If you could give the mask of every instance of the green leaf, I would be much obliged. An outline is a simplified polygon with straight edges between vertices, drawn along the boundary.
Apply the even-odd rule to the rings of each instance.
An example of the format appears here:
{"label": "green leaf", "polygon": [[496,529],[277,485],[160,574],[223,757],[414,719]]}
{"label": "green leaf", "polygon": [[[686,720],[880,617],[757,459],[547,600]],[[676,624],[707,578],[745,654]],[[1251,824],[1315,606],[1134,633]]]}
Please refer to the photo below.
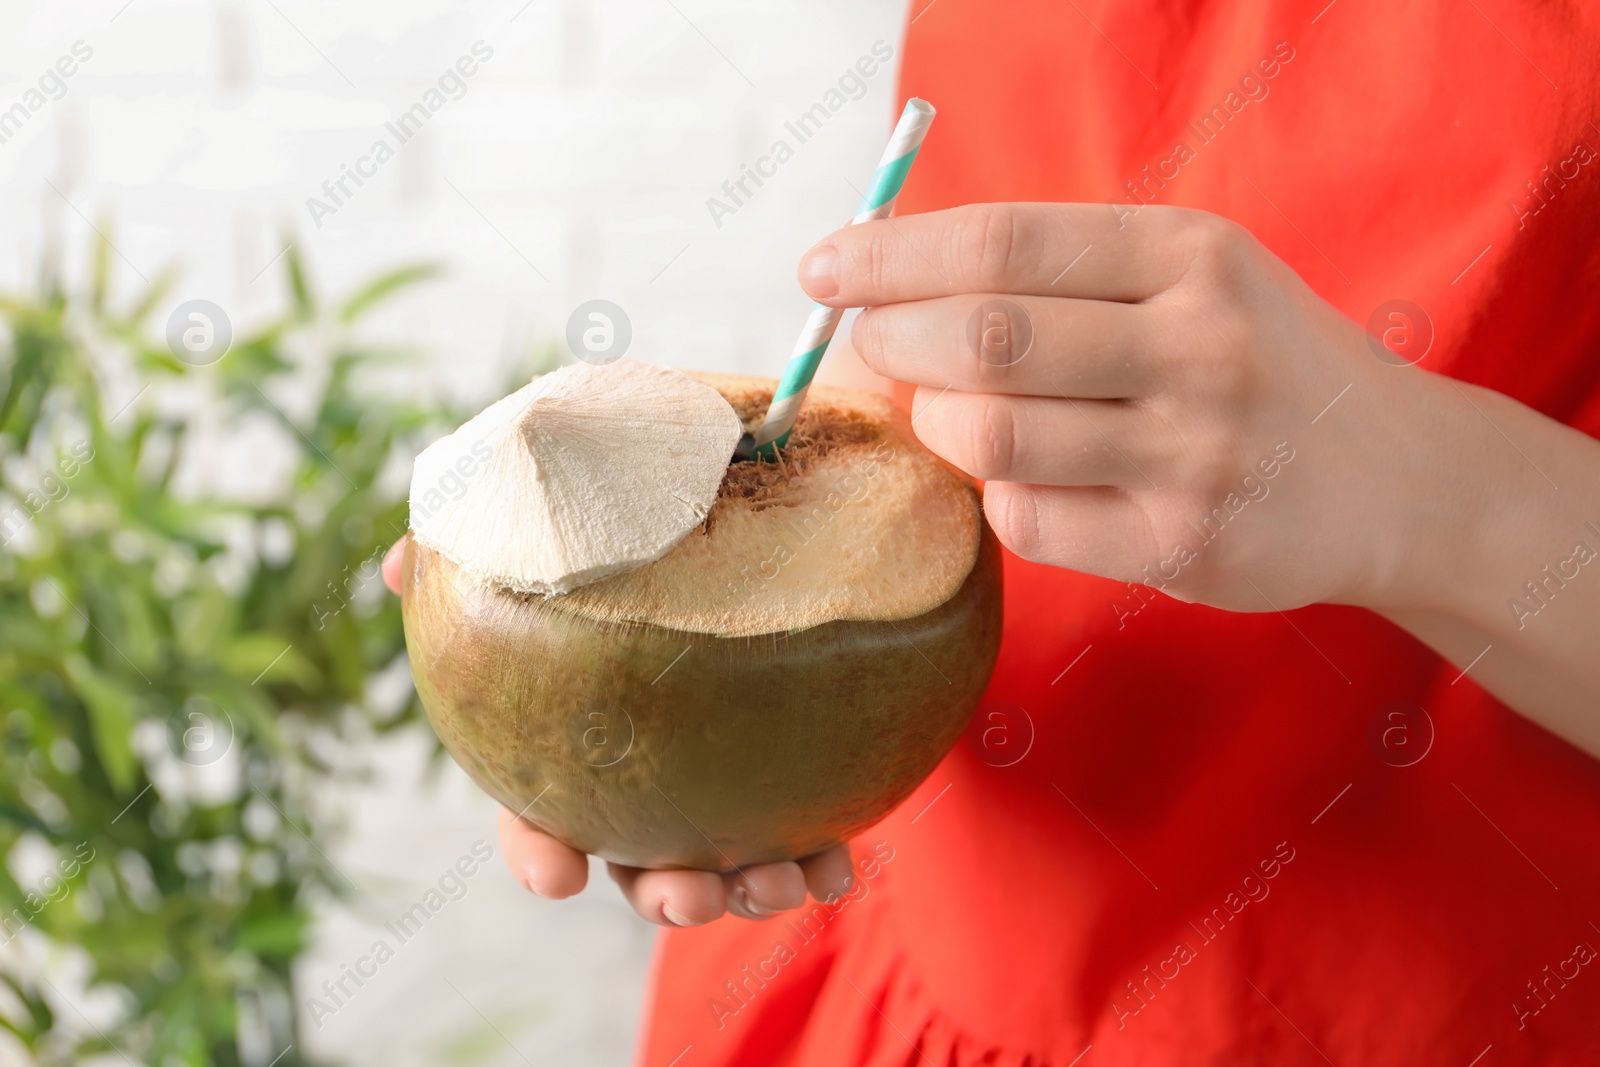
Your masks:
{"label": "green leaf", "polygon": [[286,237],[286,250],[285,261],[296,318],[305,321],[310,320],[315,314],[315,303],[311,294],[299,248],[292,237]]}
{"label": "green leaf", "polygon": [[350,323],[373,306],[402,289],[439,276],[443,273],[443,267],[437,264],[426,263],[402,267],[382,275],[358,290],[344,302],[339,311],[340,322]]}
{"label": "green leaf", "polygon": [[219,665],[231,673],[254,684],[266,684],[274,681],[289,680],[308,690],[319,688],[319,674],[315,667],[298,648],[278,634],[252,633],[233,638],[224,645],[218,655]]}
{"label": "green leaf", "polygon": [[149,371],[157,371],[170,375],[179,375],[187,372],[190,368],[166,350],[152,347],[140,347],[136,353],[139,369]]}
{"label": "green leaf", "polygon": [[134,325],[142,323],[146,318],[171,290],[178,280],[180,270],[174,265],[169,265],[162,270],[146,289],[137,302],[127,313],[127,323]]}
{"label": "green leaf", "polygon": [[48,835],[50,831],[47,825],[32,812],[19,806],[0,801],[0,820],[8,821],[16,825],[43,835]]}
{"label": "green leaf", "polygon": [[28,1042],[30,1048],[34,1047],[32,1037],[49,1031],[53,1023],[54,1014],[34,983],[23,981],[0,972],[0,980],[4,981],[15,1000],[26,1008],[32,1027],[25,1033],[20,1027],[20,1019],[14,1024],[9,1020],[5,1027]]}
{"label": "green leaf", "polygon": [[234,940],[235,946],[258,954],[289,957],[297,953],[305,944],[305,932],[309,924],[309,915],[299,910],[257,916],[241,925]]}
{"label": "green leaf", "polygon": [[8,606],[0,606],[0,646],[10,653],[19,653],[44,658],[51,658],[57,650],[56,638],[45,629],[31,612],[9,610]]}
{"label": "green leaf", "polygon": [[[14,342],[15,353],[5,393],[0,399],[0,429],[4,428],[18,404],[24,391],[33,381],[43,364],[45,352],[43,347],[35,341],[27,322],[16,325],[17,333]],[[13,431],[20,441],[26,440],[27,430],[19,427]]]}
{"label": "green leaf", "polygon": [[235,346],[221,365],[223,376],[231,387],[236,387],[240,384],[256,384],[267,378],[293,369],[293,365],[281,352],[281,337],[274,333],[252,337]]}
{"label": "green leaf", "polygon": [[131,734],[136,719],[134,698],[122,686],[99,672],[82,655],[67,656],[64,666],[73,687],[89,710],[92,733],[97,753],[109,779],[120,794],[126,794],[133,787],[137,762],[131,744]]}
{"label": "green leaf", "polygon": [[102,232],[99,240],[94,243],[92,252],[91,271],[90,308],[98,314],[106,309],[106,295],[110,286],[110,266],[111,244]]}

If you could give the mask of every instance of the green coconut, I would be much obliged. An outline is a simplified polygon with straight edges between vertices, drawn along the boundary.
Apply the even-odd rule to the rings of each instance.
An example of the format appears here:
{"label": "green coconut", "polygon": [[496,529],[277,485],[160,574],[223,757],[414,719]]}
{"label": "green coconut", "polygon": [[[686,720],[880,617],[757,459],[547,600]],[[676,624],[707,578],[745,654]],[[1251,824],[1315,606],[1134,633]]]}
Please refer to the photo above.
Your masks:
{"label": "green coconut", "polygon": [[[998,546],[982,522],[974,486],[916,443],[902,417],[882,396],[814,387],[778,461],[728,462],[739,434],[758,426],[776,384],[770,380],[682,374],[634,368],[572,368],[579,412],[544,378],[489,420],[474,419],[428,462],[419,461],[401,579],[405,633],[418,694],[443,745],[484,791],[524,819],[579,850],[634,867],[720,870],[805,856],[847,840],[880,820],[921,783],[960,736],[985,689],[998,651],[1002,585]],[[630,398],[647,417],[604,421]],[[604,432],[584,437],[598,417]]]}

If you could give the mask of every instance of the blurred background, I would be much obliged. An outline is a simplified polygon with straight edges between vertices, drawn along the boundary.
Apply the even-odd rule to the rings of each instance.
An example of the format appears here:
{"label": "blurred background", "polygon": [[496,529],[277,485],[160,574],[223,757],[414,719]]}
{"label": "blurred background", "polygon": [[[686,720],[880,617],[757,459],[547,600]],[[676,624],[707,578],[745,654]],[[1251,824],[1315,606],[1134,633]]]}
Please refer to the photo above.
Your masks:
{"label": "blurred background", "polygon": [[534,372],[570,361],[569,320],[589,300],[610,301],[636,358],[682,366],[776,375],[809,306],[792,281],[799,253],[850,216],[891,125],[905,4],[728,0],[361,0],[334,5],[298,0],[14,0],[0,7],[0,747],[0,1064],[627,1064],[653,935],[597,870],[589,892],[563,904],[535,901],[499,860],[492,806],[438,750],[413,700],[395,604],[382,593],[376,561],[405,524],[404,490],[415,451]]}

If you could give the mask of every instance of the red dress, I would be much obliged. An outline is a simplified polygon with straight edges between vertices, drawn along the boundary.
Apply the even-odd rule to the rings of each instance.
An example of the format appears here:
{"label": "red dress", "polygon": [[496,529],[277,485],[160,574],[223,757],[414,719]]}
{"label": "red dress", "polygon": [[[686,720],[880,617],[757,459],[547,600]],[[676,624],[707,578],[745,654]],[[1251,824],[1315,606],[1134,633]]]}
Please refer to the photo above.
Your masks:
{"label": "red dress", "polygon": [[[734,920],[662,935],[641,1065],[920,1065],[1473,1065],[1600,1064],[1600,763],[1507,709],[1406,633],[1363,609],[1319,606],[1282,614],[1235,614],[1179,603],[1147,589],[1006,558],[1006,632],[995,680],[969,736],[900,810],[856,841],[857,887],[842,905],[758,923]],[[1320,0],[1278,8],[1258,0],[918,0],[905,48],[902,93],[929,98],[940,112],[898,208],[902,214],[980,201],[1153,201],[1203,208],[1239,221],[1352,320],[1413,331],[1394,340],[1426,369],[1494,388],[1594,435],[1600,431],[1600,13],[1593,4],[1488,0]]]}

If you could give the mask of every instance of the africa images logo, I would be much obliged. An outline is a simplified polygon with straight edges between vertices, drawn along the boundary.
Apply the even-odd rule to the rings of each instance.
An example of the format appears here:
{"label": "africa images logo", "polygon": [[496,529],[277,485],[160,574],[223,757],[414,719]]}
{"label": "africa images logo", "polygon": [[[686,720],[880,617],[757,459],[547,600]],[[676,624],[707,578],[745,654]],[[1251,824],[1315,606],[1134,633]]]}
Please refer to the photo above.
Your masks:
{"label": "africa images logo", "polygon": [[399,149],[415,137],[431,119],[451,102],[460,100],[468,91],[468,81],[494,54],[493,48],[480,39],[437,78],[436,85],[425,90],[420,99],[382,127],[394,139],[379,137],[352,165],[341,162],[339,174],[324,181],[321,190],[324,196],[307,198],[306,207],[317,230],[322,228],[324,218],[338,214],[369,180],[378,174],[379,168],[396,157]]}
{"label": "africa images logo", "polygon": [[888,65],[894,54],[894,47],[882,40],[878,40],[826,90],[819,100],[782,125],[787,136],[776,138],[767,152],[756,159],[753,164],[741,164],[739,173],[721,184],[722,197],[712,196],[706,199],[707,210],[717,229],[721,229],[725,219],[732,216],[753,199],[756,193],[778,174],[780,168],[795,157],[798,149],[816,136],[833,116],[841,111],[847,103],[863,99],[868,93],[868,81]]}
{"label": "africa images logo", "polygon": [[61,100],[68,92],[67,80],[79,71],[81,64],[87,63],[94,55],[94,49],[81,39],[72,44],[68,53],[59,57],[55,63],[38,76],[34,85],[24,90],[19,99],[0,112],[0,145],[5,144],[18,134],[27,123],[50,103]]}

